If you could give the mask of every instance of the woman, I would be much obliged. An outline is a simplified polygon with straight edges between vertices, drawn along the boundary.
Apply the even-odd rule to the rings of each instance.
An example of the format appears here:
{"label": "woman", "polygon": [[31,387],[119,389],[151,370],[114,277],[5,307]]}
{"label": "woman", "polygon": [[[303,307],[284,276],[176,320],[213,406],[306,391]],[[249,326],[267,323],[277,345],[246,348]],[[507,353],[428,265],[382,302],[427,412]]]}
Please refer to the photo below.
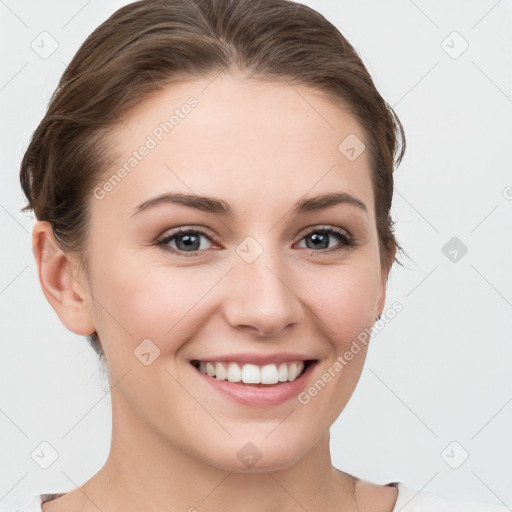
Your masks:
{"label": "woman", "polygon": [[406,142],[399,120],[377,91],[359,56],[335,27],[310,8],[285,0],[144,0],[121,8],[89,36],[66,70],[46,114],[34,134],[21,165],[21,185],[38,219],[33,231],[33,244],[42,290],[64,325],[74,333],[87,336],[105,365],[112,392],[112,446],[104,467],[79,488],[35,497],[21,510],[52,512],[202,510],[276,511],[281,510],[387,512],[410,511],[502,510],[506,508],[435,496],[394,481],[380,487],[334,468],[329,454],[329,428],[349,401],[364,367],[369,329],[384,311],[388,273],[400,249],[390,216],[394,167],[402,158]]}

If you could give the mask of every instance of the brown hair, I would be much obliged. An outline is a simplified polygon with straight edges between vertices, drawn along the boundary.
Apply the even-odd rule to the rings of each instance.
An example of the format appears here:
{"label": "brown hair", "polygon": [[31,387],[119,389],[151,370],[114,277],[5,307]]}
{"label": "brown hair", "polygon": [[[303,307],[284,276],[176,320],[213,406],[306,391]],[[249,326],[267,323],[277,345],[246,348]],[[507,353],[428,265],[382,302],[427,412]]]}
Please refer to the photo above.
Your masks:
{"label": "brown hair", "polygon": [[[34,210],[36,218],[50,222],[55,236],[63,250],[78,252],[82,262],[87,262],[86,246],[88,203],[94,186],[112,163],[113,153],[108,146],[108,135],[120,122],[120,118],[167,85],[182,80],[211,76],[230,68],[238,69],[251,78],[262,80],[282,80],[315,88],[353,115],[363,127],[369,147],[381,265],[387,265],[392,248],[404,253],[395,239],[390,211],[392,202],[394,166],[399,164],[405,150],[405,136],[399,118],[378,92],[360,57],[338,29],[315,10],[290,0],[141,0],[120,8],[88,36],[66,69],[50,101],[47,112],[34,133],[21,163],[20,178],[28,203],[22,210]],[[95,332],[88,340],[101,358],[104,353]]]}

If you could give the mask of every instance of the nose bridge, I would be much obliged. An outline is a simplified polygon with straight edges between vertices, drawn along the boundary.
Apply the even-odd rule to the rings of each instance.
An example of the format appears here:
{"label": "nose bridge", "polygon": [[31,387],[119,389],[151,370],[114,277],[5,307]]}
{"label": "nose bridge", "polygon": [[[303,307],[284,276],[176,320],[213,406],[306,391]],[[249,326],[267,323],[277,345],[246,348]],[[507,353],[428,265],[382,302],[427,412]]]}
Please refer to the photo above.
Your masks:
{"label": "nose bridge", "polygon": [[229,285],[231,299],[228,303],[226,312],[227,318],[233,327],[250,326],[256,329],[263,334],[276,334],[285,327],[298,321],[300,309],[299,300],[293,290],[293,283],[289,283],[290,275],[286,266],[285,255],[276,248],[270,247],[268,243],[265,247],[253,237],[248,237],[235,248],[233,266],[234,266]]}

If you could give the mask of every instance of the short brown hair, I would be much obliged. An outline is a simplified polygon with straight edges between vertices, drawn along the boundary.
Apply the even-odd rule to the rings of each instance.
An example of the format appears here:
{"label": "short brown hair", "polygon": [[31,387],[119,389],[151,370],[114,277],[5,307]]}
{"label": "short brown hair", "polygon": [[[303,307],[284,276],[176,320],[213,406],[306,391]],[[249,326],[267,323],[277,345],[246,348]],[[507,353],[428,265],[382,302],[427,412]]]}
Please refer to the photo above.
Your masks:
{"label": "short brown hair", "polygon": [[[141,0],[120,8],[89,35],[67,67],[50,101],[46,114],[35,131],[21,163],[20,181],[28,202],[22,211],[34,210],[36,218],[50,222],[55,236],[64,250],[77,251],[86,262],[86,241],[89,199],[94,185],[113,162],[108,145],[108,133],[120,123],[120,118],[167,85],[182,80],[210,76],[229,68],[238,69],[248,77],[263,80],[282,80],[315,88],[352,114],[363,127],[369,146],[381,264],[388,265],[392,248],[404,252],[395,239],[390,211],[392,202],[394,166],[399,164],[405,150],[405,135],[398,117],[378,92],[360,57],[338,29],[315,10],[291,0]],[[88,340],[101,358],[104,353],[95,332]]]}

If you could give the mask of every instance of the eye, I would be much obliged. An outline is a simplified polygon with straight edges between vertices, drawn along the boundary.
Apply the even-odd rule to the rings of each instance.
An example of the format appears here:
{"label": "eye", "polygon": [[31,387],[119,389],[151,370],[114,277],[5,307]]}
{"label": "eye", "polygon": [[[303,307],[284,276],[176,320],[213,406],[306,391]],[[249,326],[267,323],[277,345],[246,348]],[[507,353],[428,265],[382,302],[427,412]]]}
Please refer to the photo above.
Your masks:
{"label": "eye", "polygon": [[[354,237],[342,230],[326,227],[315,227],[306,232],[300,242],[305,241],[306,248],[315,250],[315,251],[323,253],[328,253],[357,245]],[[336,239],[338,243],[331,244],[331,242],[336,242]]]}
{"label": "eye", "polygon": [[178,254],[186,256],[198,256],[198,253],[207,249],[208,243],[203,243],[203,240],[207,240],[211,244],[211,239],[207,234],[199,230],[185,229],[181,229],[170,234],[167,234],[162,238],[157,241],[157,245],[161,246],[165,249]]}
{"label": "eye", "polygon": [[[210,248],[213,243],[211,236],[200,230],[194,229],[180,229],[157,240],[156,245],[160,246],[165,249],[180,256],[199,256]],[[358,245],[354,237],[349,234],[345,231],[327,227],[314,227],[305,233],[301,241],[306,241],[306,249],[311,249],[320,254],[329,253]],[[337,242],[333,244],[330,242]]]}

